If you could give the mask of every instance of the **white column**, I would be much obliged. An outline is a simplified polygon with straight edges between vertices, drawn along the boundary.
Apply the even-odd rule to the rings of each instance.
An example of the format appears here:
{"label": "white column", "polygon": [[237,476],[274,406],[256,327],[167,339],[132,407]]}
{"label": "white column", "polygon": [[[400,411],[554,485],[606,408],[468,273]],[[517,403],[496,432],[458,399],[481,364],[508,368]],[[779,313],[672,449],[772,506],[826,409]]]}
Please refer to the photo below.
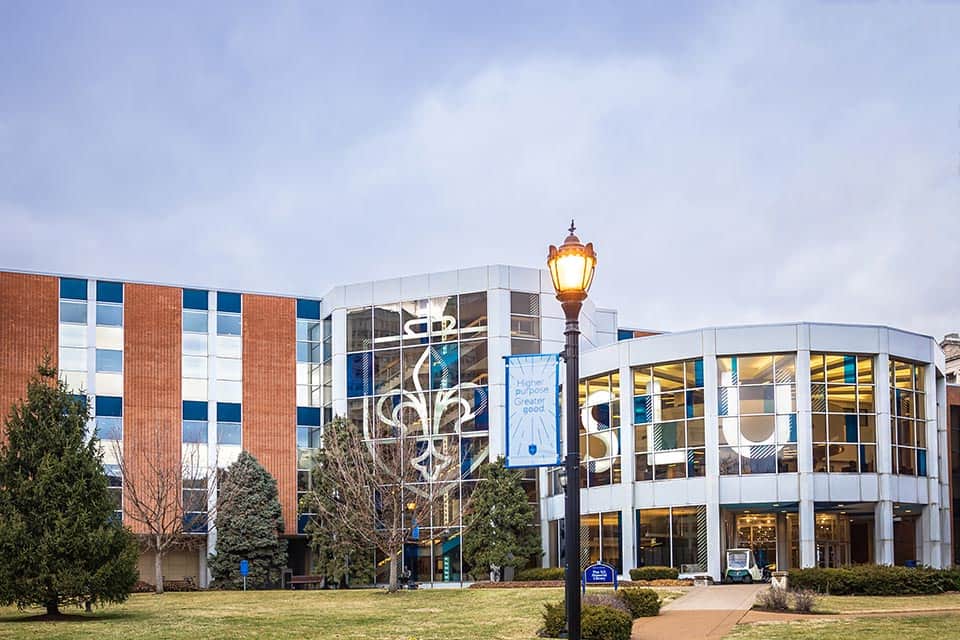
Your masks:
{"label": "white column", "polygon": [[946,379],[940,376],[936,383],[937,402],[938,448],[939,454],[937,462],[939,469],[939,485],[937,489],[940,499],[941,543],[941,562],[944,567],[952,566],[954,562],[952,544],[952,522],[951,518],[952,506],[950,494],[950,471],[949,466],[950,452],[948,435],[949,431],[949,425],[947,412]]}
{"label": "white column", "polygon": [[[208,294],[208,330],[207,335],[208,365],[207,369],[208,403],[208,435],[207,446],[208,466],[211,472],[208,481],[208,485],[211,489],[208,494],[208,513],[214,513],[214,520],[208,523],[206,554],[212,555],[216,553],[217,534],[216,525],[216,494],[217,472],[219,467],[218,456],[219,451],[217,429],[216,384],[217,369],[216,365],[217,345],[217,297],[216,292],[211,290]],[[209,582],[212,577],[204,559],[201,571],[201,580]]]}
{"label": "white column", "polygon": [[[87,337],[87,365],[86,394],[95,400],[96,392],[96,349],[97,345],[96,340],[96,281],[92,279],[86,281],[87,283],[87,323],[86,327]],[[91,406],[91,415],[94,414],[95,406]]]}
{"label": "white column", "polygon": [[334,416],[346,416],[347,411],[346,388],[347,384],[346,377],[346,319],[347,313],[345,308],[334,309],[331,315],[331,332],[332,358],[331,363],[332,369],[332,411]]}
{"label": "white column", "polygon": [[506,394],[505,387],[505,356],[510,355],[510,291],[505,289],[495,289],[487,291],[488,316],[488,360],[489,444],[490,458],[495,459],[506,454],[505,431]]}
{"label": "white column", "polygon": [[621,483],[624,490],[620,495],[630,496],[621,504],[621,543],[623,571],[624,576],[628,576],[630,569],[637,567],[636,552],[636,537],[635,530],[636,518],[634,485],[635,479],[635,434],[633,424],[633,376],[629,365],[628,348],[624,343],[618,346],[620,387],[618,392],[620,405]]}
{"label": "white column", "polygon": [[549,495],[549,482],[548,480],[550,468],[541,467],[537,470],[538,474],[537,490],[539,505],[539,519],[541,539],[541,549],[543,554],[541,557],[541,565],[544,569],[550,566],[549,529],[550,524],[547,515],[546,502]]}
{"label": "white column", "polygon": [[894,564],[893,523],[893,486],[890,417],[889,354],[884,345],[884,351],[879,354],[875,362],[874,380],[875,384],[877,448],[877,468],[879,484],[879,500],[875,508],[875,523],[874,527],[875,547],[875,564],[890,565]]}
{"label": "white column", "polygon": [[711,331],[703,331],[704,352],[703,361],[704,389],[704,410],[706,485],[707,571],[717,582],[721,579],[721,564],[722,556],[719,475],[719,433],[718,410],[718,382],[717,361],[715,346],[715,334]]}
{"label": "white column", "polygon": [[925,420],[927,452],[927,504],[923,511],[925,534],[923,540],[923,563],[934,568],[942,567],[940,499],[940,452],[939,439],[936,367],[931,364],[925,367]]}
{"label": "white column", "polygon": [[799,559],[801,568],[815,567],[816,562],[815,519],[815,505],[812,444],[811,385],[810,365],[811,355],[809,349],[802,349],[797,352],[796,369],[796,380],[798,419],[797,441],[798,453],[799,511]]}

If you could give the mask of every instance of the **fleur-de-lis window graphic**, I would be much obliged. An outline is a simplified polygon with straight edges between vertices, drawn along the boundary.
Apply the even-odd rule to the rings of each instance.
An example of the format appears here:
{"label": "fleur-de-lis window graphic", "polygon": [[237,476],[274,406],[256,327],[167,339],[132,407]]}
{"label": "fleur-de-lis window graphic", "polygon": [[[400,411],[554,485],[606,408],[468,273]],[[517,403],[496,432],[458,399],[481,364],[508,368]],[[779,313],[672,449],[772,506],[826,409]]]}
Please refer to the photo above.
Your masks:
{"label": "fleur-de-lis window graphic", "polygon": [[[449,467],[458,463],[458,451],[445,451],[437,443],[443,443],[450,434],[440,432],[445,427],[449,431],[450,417],[454,417],[452,433],[457,434],[487,408],[485,388],[470,382],[458,382],[455,343],[441,343],[425,348],[412,369],[413,390],[397,390],[378,398],[374,408],[375,416],[370,416],[368,406],[364,405],[363,428],[368,447],[373,448],[375,439],[382,436],[375,433],[374,420],[398,437],[416,437],[418,441],[417,454],[409,462],[426,482],[436,481],[447,473]],[[436,317],[423,317],[411,319],[403,324],[404,338],[425,339],[432,327],[433,334],[444,340],[457,335],[457,319],[447,314]],[[487,448],[461,466],[461,475],[466,475],[480,465],[487,458]],[[460,392],[473,389],[480,397],[474,407]],[[424,388],[422,381],[431,377],[442,380],[439,389]]]}

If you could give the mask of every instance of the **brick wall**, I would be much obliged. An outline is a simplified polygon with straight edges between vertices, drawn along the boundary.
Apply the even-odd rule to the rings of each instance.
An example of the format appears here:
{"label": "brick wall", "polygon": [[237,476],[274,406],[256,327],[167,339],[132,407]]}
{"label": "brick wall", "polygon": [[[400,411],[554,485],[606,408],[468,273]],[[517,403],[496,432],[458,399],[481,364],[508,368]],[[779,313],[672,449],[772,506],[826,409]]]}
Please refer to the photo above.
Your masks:
{"label": "brick wall", "polygon": [[[38,363],[48,354],[53,365],[57,365],[59,309],[59,281],[57,277],[0,272],[0,424],[4,424],[13,403],[25,397],[27,383],[35,372]],[[0,427],[0,439],[4,430]]]}
{"label": "brick wall", "polygon": [[[181,433],[181,325],[182,291],[178,288],[149,285],[126,284],[124,296],[124,450],[127,467],[135,482],[144,482],[143,473],[159,464],[171,469],[179,469]],[[143,532],[142,526],[128,518],[124,521],[136,532]],[[129,510],[129,502],[124,507]]]}
{"label": "brick wall", "polygon": [[296,534],[296,312],[295,299],[243,294],[243,448],[251,453],[277,480],[282,507],[286,534]]}

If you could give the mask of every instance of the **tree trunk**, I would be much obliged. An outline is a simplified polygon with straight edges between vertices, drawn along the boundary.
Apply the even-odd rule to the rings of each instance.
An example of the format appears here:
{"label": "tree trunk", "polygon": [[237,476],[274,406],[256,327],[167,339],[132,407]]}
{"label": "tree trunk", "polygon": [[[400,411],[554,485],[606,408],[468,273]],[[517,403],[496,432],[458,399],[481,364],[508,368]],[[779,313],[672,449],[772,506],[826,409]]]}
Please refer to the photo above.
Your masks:
{"label": "tree trunk", "polygon": [[46,614],[49,616],[59,616],[60,614],[58,603],[58,599],[54,598],[46,603]]}
{"label": "tree trunk", "polygon": [[392,557],[390,565],[389,577],[388,592],[392,593],[398,591],[398,567],[400,555],[399,552]]}
{"label": "tree trunk", "polygon": [[155,590],[156,594],[162,594],[164,590],[163,584],[162,563],[162,555],[158,539],[155,548]]}

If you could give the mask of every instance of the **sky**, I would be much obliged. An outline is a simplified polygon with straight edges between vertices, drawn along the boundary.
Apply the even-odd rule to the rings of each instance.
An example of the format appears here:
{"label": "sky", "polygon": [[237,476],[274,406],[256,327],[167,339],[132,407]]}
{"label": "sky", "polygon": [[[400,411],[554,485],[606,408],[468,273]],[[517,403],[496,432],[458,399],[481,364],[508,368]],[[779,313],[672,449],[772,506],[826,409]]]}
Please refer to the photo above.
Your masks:
{"label": "sky", "polygon": [[320,296],[339,284],[488,264],[543,267],[547,245],[562,243],[571,217],[600,255],[591,300],[619,310],[622,326],[670,330],[734,324],[810,321],[884,324],[939,337],[960,327],[960,2],[693,3],[577,2],[191,3],[39,2],[3,0],[0,14],[0,268]]}

